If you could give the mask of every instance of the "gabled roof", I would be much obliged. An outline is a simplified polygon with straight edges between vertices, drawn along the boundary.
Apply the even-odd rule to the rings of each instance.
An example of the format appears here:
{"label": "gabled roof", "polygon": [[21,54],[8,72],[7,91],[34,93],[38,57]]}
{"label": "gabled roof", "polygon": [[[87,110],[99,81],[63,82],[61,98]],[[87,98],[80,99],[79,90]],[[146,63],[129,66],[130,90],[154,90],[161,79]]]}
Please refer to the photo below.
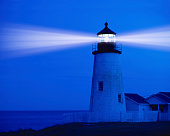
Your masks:
{"label": "gabled roof", "polygon": [[159,92],[162,94],[170,98],[170,92]]}
{"label": "gabled roof", "polygon": [[108,28],[108,23],[106,22],[105,24],[105,28],[99,32],[98,31],[97,35],[104,34],[112,34],[116,35],[116,33],[112,31],[112,30]]}
{"label": "gabled roof", "polygon": [[170,103],[170,98],[169,98],[166,96],[160,93],[158,93],[153,95],[150,97],[154,97],[155,96],[159,98],[160,99],[161,99],[167,103]]}
{"label": "gabled roof", "polygon": [[149,99],[154,97],[160,100],[166,104],[166,103],[170,103],[170,96],[169,98],[170,92],[160,92],[156,94],[154,94],[152,95],[147,98],[148,101]]}
{"label": "gabled roof", "polygon": [[146,98],[144,98],[141,96],[137,94],[131,93],[125,93],[125,96],[131,99],[137,103],[141,103],[139,104],[144,103],[146,104],[147,103],[145,99]]}

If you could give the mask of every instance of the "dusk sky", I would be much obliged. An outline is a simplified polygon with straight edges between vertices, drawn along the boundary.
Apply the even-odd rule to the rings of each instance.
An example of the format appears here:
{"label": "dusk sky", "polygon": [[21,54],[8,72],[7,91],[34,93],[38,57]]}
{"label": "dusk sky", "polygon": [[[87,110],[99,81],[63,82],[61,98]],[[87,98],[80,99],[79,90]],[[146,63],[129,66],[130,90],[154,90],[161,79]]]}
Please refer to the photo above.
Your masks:
{"label": "dusk sky", "polygon": [[[0,59],[0,110],[86,110],[89,108],[91,88],[93,64],[94,60],[92,53],[92,44],[86,44],[78,47],[60,50],[58,51],[54,50],[47,52],[17,57],[13,57],[4,59]],[[170,25],[170,0],[107,0],[103,1],[99,0],[26,0],[0,0],[0,28],[1,28],[8,23],[13,24],[26,25],[54,29],[59,29],[89,33],[95,36],[103,28],[106,21],[109,23],[109,27],[119,35],[125,33]],[[124,92],[137,93],[145,97],[146,97],[154,93],[170,91],[170,51],[138,47],[137,43],[135,47],[123,45],[122,62],[122,69],[124,88]]]}

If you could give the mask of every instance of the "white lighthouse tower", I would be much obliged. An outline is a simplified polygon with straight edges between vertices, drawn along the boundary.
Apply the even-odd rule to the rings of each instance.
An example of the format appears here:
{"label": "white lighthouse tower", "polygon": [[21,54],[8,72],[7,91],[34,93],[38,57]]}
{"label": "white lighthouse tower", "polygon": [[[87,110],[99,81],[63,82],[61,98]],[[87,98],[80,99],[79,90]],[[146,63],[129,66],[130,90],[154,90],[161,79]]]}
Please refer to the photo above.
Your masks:
{"label": "white lighthouse tower", "polygon": [[[92,53],[94,56],[93,78],[92,81],[91,97],[90,104],[90,111],[92,112],[103,113],[116,114],[114,115],[119,114],[119,115],[125,113],[125,98],[123,88],[122,79],[122,75],[120,61],[120,57],[122,52],[120,46],[116,44],[116,33],[109,29],[108,27],[108,23],[106,21],[105,26],[105,28],[97,34],[99,40],[95,49]],[[107,114],[102,114],[105,115]]]}

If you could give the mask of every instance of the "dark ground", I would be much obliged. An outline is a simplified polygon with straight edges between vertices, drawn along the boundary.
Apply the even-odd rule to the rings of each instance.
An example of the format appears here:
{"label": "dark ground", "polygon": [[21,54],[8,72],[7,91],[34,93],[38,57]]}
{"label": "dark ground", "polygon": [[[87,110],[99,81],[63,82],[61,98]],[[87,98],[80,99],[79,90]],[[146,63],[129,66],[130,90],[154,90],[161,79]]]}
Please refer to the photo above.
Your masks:
{"label": "dark ground", "polygon": [[8,132],[2,132],[1,131],[0,136],[170,136],[170,122],[154,122],[150,123],[93,123],[89,124],[85,123],[74,123],[62,125],[58,125],[46,128],[39,130],[36,131],[31,129],[14,131]]}

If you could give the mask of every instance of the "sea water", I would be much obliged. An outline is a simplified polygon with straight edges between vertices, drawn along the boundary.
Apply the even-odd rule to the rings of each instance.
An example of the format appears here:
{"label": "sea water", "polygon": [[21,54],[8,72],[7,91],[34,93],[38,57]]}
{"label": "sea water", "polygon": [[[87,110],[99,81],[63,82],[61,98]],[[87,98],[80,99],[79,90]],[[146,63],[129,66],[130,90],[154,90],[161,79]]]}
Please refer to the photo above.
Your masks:
{"label": "sea water", "polygon": [[53,126],[57,124],[61,124],[63,123],[62,120],[64,113],[74,112],[76,111],[0,111],[0,132],[17,131],[15,130],[24,129],[30,129],[30,128],[35,130],[42,129],[46,127],[48,127]]}

